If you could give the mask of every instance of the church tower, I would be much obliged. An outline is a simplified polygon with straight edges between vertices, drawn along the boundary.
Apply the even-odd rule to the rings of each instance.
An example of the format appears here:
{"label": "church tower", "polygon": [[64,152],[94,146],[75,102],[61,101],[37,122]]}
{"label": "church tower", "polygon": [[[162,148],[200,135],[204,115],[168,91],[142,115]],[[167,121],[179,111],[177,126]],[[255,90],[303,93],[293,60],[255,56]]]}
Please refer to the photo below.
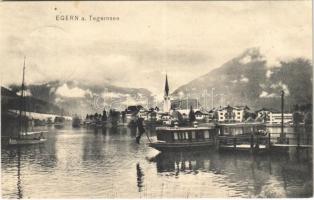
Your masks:
{"label": "church tower", "polygon": [[166,75],[165,87],[164,94],[163,108],[163,112],[169,113],[171,108],[171,104],[169,94],[169,87],[168,83],[167,74]]}

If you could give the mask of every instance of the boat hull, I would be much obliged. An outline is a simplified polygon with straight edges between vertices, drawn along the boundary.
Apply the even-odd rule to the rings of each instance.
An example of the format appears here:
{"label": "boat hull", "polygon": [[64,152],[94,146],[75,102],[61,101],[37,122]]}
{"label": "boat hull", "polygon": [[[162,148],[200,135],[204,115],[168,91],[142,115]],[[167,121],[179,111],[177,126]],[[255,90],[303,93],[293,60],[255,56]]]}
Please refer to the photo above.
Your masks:
{"label": "boat hull", "polygon": [[43,138],[39,139],[10,139],[9,141],[9,145],[25,145],[38,144],[43,143],[47,141],[47,139]]}
{"label": "boat hull", "polygon": [[200,150],[208,150],[214,147],[214,141],[212,140],[208,141],[196,142],[190,142],[174,143],[170,143],[154,142],[149,144],[149,146],[163,152],[168,151],[181,151]]}
{"label": "boat hull", "polygon": [[35,131],[31,132],[23,133],[20,134],[20,138],[10,138],[9,141],[9,145],[24,145],[35,144],[44,143],[47,139],[45,138],[46,136],[47,131]]}

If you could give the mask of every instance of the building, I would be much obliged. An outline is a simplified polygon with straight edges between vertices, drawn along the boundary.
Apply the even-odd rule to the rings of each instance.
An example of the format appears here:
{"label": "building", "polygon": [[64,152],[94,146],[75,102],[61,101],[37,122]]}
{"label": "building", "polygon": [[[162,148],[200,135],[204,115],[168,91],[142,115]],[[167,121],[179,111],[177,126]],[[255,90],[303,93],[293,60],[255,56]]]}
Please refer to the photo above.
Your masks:
{"label": "building", "polygon": [[195,116],[196,120],[202,121],[206,119],[207,118],[209,118],[209,113],[205,111],[204,111],[199,110],[195,111]]}
{"label": "building", "polygon": [[163,112],[168,113],[170,112],[171,107],[171,103],[169,93],[169,86],[167,76],[166,74],[165,88],[164,95],[163,108]]}
{"label": "building", "polygon": [[245,115],[248,111],[250,109],[246,106],[241,106],[233,107],[228,105],[228,106],[221,108],[217,110],[218,118],[218,122],[243,122],[245,119]]}
{"label": "building", "polygon": [[256,111],[257,117],[256,116],[256,121],[267,122],[271,121],[270,120],[270,114],[273,113],[279,113],[279,111],[274,109],[264,108],[261,109]]}
{"label": "building", "polygon": [[[256,121],[260,121],[271,124],[281,124],[281,119],[282,117],[281,112],[275,109],[262,108],[262,109],[256,111],[257,115]],[[283,121],[285,123],[292,123],[293,121],[293,114],[291,113],[284,113],[283,118],[284,118]]]}
{"label": "building", "polygon": [[177,111],[182,115],[183,119],[188,119],[189,117],[190,109],[177,109],[179,110],[175,110]]}
{"label": "building", "polygon": [[[269,121],[267,121],[267,123],[272,124],[281,124],[282,118],[282,114],[280,113],[271,113],[269,114],[270,118],[269,116]],[[284,124],[288,124],[293,123],[293,114],[291,113],[284,113],[283,118],[283,122]]]}

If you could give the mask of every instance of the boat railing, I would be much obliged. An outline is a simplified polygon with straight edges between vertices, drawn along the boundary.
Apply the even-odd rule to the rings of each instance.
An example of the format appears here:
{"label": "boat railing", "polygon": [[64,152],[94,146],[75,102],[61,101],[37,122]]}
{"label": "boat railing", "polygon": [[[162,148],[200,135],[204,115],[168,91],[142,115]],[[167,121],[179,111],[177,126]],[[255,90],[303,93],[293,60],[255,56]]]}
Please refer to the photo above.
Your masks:
{"label": "boat railing", "polygon": [[166,127],[162,126],[164,127],[156,127],[156,131],[190,131],[197,130],[195,131],[211,130],[215,128],[213,127]]}
{"label": "boat railing", "polygon": [[212,138],[205,138],[203,139],[186,139],[178,140],[166,141],[168,142],[161,140],[157,140],[158,143],[195,143],[210,142],[214,142],[214,139]]}

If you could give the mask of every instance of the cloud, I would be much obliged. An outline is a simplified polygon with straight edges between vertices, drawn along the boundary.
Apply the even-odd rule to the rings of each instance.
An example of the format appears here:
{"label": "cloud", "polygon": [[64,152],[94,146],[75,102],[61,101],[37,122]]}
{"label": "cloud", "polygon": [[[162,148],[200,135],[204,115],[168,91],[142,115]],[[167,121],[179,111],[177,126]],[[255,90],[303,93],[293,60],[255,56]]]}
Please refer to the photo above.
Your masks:
{"label": "cloud", "polygon": [[[287,85],[282,83],[280,80],[280,82],[273,84],[270,85],[267,90],[271,92],[264,91],[258,96],[262,98],[267,98],[280,97],[280,93],[282,89],[283,90],[285,94],[285,96],[289,96],[290,94],[290,92]],[[261,88],[266,89],[266,85],[262,84],[261,87]]]}
{"label": "cloud", "polygon": [[273,84],[270,86],[272,89],[283,90],[286,96],[288,96],[290,93],[287,85],[282,83],[281,80],[279,83],[275,84]]}
{"label": "cloud", "polygon": [[242,75],[241,76],[240,82],[244,82],[245,83],[249,82],[249,79],[246,77]]}
{"label": "cloud", "polygon": [[[279,65],[280,60],[293,57],[312,57],[312,14],[310,1],[298,2],[245,2],[237,1],[229,4],[221,2],[205,2],[194,2],[188,5],[182,2],[171,2],[166,4],[153,2],[146,3],[140,2],[135,5],[125,2],[119,5],[108,3],[100,9],[94,4],[87,3],[80,7],[62,4],[58,7],[58,11],[50,10],[56,6],[55,3],[43,4],[4,5],[5,9],[1,9],[1,24],[4,31],[0,36],[2,47],[0,54],[2,59],[1,76],[2,84],[16,83],[21,80],[21,75],[24,55],[26,55],[26,83],[35,83],[56,80],[64,81],[75,80],[83,82],[90,82],[99,85],[106,83],[126,87],[145,87],[160,97],[163,95],[164,72],[168,73],[170,87],[172,91],[178,87],[218,67],[244,50],[251,47],[259,47],[265,58],[254,57],[254,52],[240,61],[244,63],[265,59],[269,67]],[[119,15],[121,21],[103,24],[95,23],[76,23],[55,21],[55,12],[82,15],[82,13],[106,14]]]}
{"label": "cloud", "polygon": [[275,93],[270,93],[269,95],[269,93],[265,91],[261,91],[263,92],[258,96],[261,98],[270,98],[279,97],[279,95]]}
{"label": "cloud", "polygon": [[76,87],[69,88],[67,84],[63,84],[63,85],[59,87],[56,91],[56,94],[63,97],[77,98],[81,98],[86,96],[84,95],[90,94],[91,96],[91,93],[88,89],[87,91],[80,88]]}
{"label": "cloud", "polygon": [[105,90],[101,95],[102,98],[106,101],[112,101],[114,99],[125,99],[130,97],[130,94],[126,94],[114,92],[110,92]]}
{"label": "cloud", "polygon": [[248,55],[239,60],[240,63],[242,64],[246,64],[251,62],[252,60],[250,55]]}
{"label": "cloud", "polygon": [[272,71],[268,69],[266,72],[266,77],[269,78],[270,78],[273,73]]}

